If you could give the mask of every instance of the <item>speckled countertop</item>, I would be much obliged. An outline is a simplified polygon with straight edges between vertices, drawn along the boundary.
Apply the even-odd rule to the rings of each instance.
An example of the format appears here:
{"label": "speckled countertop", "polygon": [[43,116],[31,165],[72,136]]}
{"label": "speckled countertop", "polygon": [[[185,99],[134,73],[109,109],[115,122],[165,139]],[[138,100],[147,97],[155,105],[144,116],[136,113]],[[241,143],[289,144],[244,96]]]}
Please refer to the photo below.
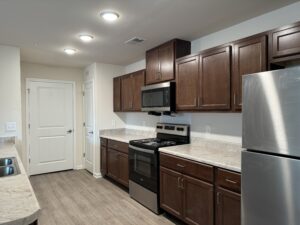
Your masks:
{"label": "speckled countertop", "polygon": [[[162,148],[158,151],[192,160],[208,164],[222,168],[238,172],[241,172],[241,155],[242,149],[241,144],[238,144],[216,140],[211,140],[202,138],[198,138],[192,137],[191,144],[185,145],[181,145],[170,147]],[[100,132],[100,137],[106,138],[128,143],[131,140],[135,140],[139,139],[155,137],[156,135],[154,131],[153,132],[127,129],[114,129],[110,130],[105,130]]]}
{"label": "speckled countertop", "polygon": [[165,153],[188,159],[226,169],[238,172],[241,172],[241,154],[242,150],[241,145],[225,142],[212,140],[202,139],[204,138],[199,138],[190,144],[174,146],[170,147],[160,148],[159,151]]}
{"label": "speckled countertop", "polygon": [[4,177],[0,177],[0,225],[27,225],[37,220],[39,215],[40,207],[26,173],[22,163],[18,155],[17,151],[12,143],[0,143],[0,158],[11,157],[17,157],[18,165],[20,170],[20,174],[14,176]]}
{"label": "speckled countertop", "polygon": [[152,138],[156,137],[156,133],[151,131],[146,131],[130,129],[124,129],[122,128],[120,129],[104,130],[100,131],[100,137],[114,140],[122,142],[129,143],[130,140],[135,140],[148,138]]}

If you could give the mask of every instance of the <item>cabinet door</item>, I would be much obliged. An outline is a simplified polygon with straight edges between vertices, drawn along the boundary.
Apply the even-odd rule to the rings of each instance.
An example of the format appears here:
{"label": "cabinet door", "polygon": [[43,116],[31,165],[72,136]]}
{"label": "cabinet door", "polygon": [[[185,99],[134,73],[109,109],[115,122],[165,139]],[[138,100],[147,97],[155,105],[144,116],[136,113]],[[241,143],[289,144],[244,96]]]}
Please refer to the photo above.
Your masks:
{"label": "cabinet door", "polygon": [[122,111],[131,111],[133,108],[133,82],[132,75],[127,75],[123,77],[122,76],[121,85],[121,90],[122,104],[121,102],[122,107]]}
{"label": "cabinet door", "polygon": [[241,195],[221,188],[217,188],[216,199],[216,225],[241,225]]}
{"label": "cabinet door", "polygon": [[182,196],[181,181],[182,175],[179,173],[172,170],[167,169],[163,167],[160,167],[160,204],[161,208],[162,208],[168,212],[179,218],[182,218]]}
{"label": "cabinet door", "polygon": [[118,159],[119,169],[119,177],[118,181],[122,184],[127,187],[129,186],[129,168],[128,159],[128,155],[123,153],[119,153]]}
{"label": "cabinet door", "polygon": [[100,159],[101,164],[100,166],[101,168],[101,172],[102,176],[105,176],[107,173],[107,147],[102,145],[101,146],[100,152],[101,156],[100,155],[101,159],[100,157],[101,161]]}
{"label": "cabinet door", "polygon": [[166,44],[165,44],[160,47],[159,48],[158,52],[159,58],[159,82],[171,80],[175,79],[174,74],[174,63],[175,59],[174,48],[174,42],[170,42]]}
{"label": "cabinet door", "polygon": [[190,110],[197,109],[198,99],[199,70],[198,63],[198,56],[194,56],[183,60],[177,61],[176,66],[176,86],[177,84],[176,93],[176,109],[179,110]]}
{"label": "cabinet door", "polygon": [[121,111],[121,81],[120,77],[117,77],[113,79],[113,108],[114,112],[118,112]]}
{"label": "cabinet door", "polygon": [[231,45],[223,48],[218,48],[205,53],[201,54],[200,59],[200,109],[217,110],[230,110],[230,99],[231,67]]}
{"label": "cabinet door", "polygon": [[136,111],[141,111],[141,89],[145,84],[145,71],[143,70],[141,71],[137,71],[139,72],[134,73],[133,78],[134,85],[133,92],[133,110]]}
{"label": "cabinet door", "polygon": [[183,217],[185,221],[189,224],[206,225],[213,225],[214,221],[214,207],[213,198],[214,200],[213,193],[213,185],[191,177],[187,176],[183,176],[183,191],[184,195],[183,200]]}
{"label": "cabinet door", "polygon": [[159,64],[158,49],[156,48],[157,49],[153,49],[146,52],[146,84],[152,84],[158,82],[159,82]]}
{"label": "cabinet door", "polygon": [[233,110],[240,110],[242,107],[242,75],[265,71],[267,68],[267,62],[266,41],[268,37],[264,36],[259,37],[249,38],[234,44],[233,63],[233,91],[232,95],[233,99]]}
{"label": "cabinet door", "polygon": [[118,152],[112,149],[108,148],[107,151],[107,175],[112,178],[116,180],[118,180],[119,174],[119,161]]}
{"label": "cabinet door", "polygon": [[300,23],[291,26],[283,27],[271,32],[272,45],[272,49],[271,53],[273,58],[277,58],[295,55],[300,53]]}

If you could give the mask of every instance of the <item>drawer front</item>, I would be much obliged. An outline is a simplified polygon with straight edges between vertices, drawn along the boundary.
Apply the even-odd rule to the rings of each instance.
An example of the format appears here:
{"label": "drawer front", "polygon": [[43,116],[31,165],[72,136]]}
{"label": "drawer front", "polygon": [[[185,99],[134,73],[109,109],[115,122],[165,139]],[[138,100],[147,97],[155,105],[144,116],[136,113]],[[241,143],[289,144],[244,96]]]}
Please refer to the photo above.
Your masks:
{"label": "drawer front", "polygon": [[160,165],[165,167],[190,176],[204,180],[209,182],[213,182],[214,173],[213,170],[213,166],[208,166],[210,165],[203,164],[189,160],[174,156],[168,155],[169,154],[160,153]]}
{"label": "drawer front", "polygon": [[107,139],[106,138],[102,138],[101,136],[100,140],[100,144],[103,146],[107,146]]}
{"label": "drawer front", "polygon": [[128,154],[128,144],[126,143],[113,140],[110,140],[109,138],[108,143],[108,147],[124,153]]}
{"label": "drawer front", "polygon": [[239,173],[233,172],[226,170],[218,168],[216,174],[216,182],[218,186],[234,191],[240,193],[241,191],[241,176]]}

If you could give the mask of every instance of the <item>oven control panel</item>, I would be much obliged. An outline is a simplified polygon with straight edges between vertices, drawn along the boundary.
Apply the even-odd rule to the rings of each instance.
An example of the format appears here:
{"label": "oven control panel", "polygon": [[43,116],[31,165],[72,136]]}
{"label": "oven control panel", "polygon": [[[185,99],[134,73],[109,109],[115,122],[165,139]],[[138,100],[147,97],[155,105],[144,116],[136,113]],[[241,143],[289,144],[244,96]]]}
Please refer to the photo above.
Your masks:
{"label": "oven control panel", "polygon": [[156,132],[159,133],[171,134],[175,135],[184,136],[188,136],[189,132],[190,126],[185,124],[174,124],[162,123],[158,123],[156,127]]}

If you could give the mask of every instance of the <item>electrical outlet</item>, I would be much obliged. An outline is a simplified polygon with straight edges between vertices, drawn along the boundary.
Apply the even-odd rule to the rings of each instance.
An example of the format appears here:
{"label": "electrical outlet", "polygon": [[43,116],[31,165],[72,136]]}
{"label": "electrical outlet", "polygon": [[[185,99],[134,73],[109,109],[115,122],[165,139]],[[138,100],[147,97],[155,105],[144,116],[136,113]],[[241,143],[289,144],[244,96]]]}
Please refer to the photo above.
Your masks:
{"label": "electrical outlet", "polygon": [[16,122],[6,122],[6,131],[9,132],[14,132],[18,129],[17,128]]}
{"label": "electrical outlet", "polygon": [[205,127],[205,133],[207,134],[211,134],[211,126],[207,125]]}

